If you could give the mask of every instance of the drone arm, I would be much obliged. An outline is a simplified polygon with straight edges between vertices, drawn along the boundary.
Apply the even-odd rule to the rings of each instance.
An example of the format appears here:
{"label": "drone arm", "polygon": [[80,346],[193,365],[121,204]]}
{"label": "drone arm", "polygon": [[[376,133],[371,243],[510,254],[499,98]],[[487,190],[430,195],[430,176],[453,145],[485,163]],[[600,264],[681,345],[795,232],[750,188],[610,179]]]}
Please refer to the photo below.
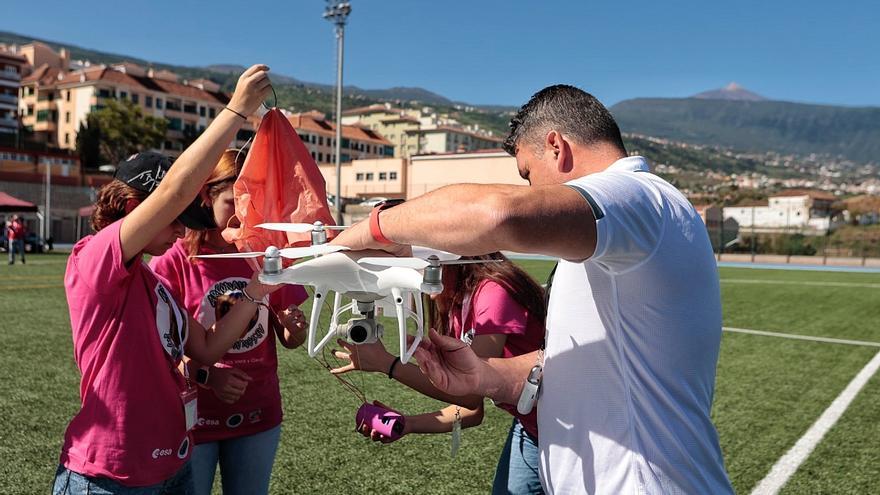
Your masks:
{"label": "drone arm", "polygon": [[314,357],[320,348],[315,346],[315,339],[320,316],[326,297],[329,288],[325,286],[316,286],[315,288],[309,325],[307,344],[308,353],[310,357]]}

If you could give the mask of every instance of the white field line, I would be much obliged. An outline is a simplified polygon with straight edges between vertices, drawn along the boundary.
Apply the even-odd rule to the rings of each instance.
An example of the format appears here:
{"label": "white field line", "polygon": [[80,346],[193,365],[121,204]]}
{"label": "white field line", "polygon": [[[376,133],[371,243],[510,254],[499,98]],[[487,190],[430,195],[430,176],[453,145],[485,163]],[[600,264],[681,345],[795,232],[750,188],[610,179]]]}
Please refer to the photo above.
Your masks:
{"label": "white field line", "polygon": [[835,282],[805,281],[777,280],[743,279],[720,278],[721,283],[750,284],[793,285],[813,286],[824,287],[846,287],[859,288],[880,289],[880,283]]}
{"label": "white field line", "polygon": [[737,328],[733,327],[722,327],[723,331],[764,336],[819,342],[874,347],[880,347],[880,342],[861,341],[853,340],[831,338],[827,337],[811,336],[785,333],[773,332],[758,330]]}
{"label": "white field line", "polygon": [[786,483],[808,457],[824,436],[834,425],[846,410],[859,392],[880,367],[880,353],[877,353],[872,359],[855,377],[809,429],[785,455],[778,460],[764,479],[752,490],[752,495],[775,495]]}

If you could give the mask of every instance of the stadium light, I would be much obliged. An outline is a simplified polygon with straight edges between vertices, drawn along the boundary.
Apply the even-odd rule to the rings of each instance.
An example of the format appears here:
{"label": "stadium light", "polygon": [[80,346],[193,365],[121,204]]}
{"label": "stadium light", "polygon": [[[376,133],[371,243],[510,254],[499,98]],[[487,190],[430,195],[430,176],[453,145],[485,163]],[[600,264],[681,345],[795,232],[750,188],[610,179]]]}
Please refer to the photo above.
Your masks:
{"label": "stadium light", "polygon": [[337,209],[337,225],[343,225],[341,193],[341,143],[342,133],[341,112],[342,107],[344,39],[344,31],[347,18],[351,11],[350,2],[337,0],[326,0],[326,7],[323,17],[327,20],[334,23],[337,42],[337,72],[336,95],[336,117],[335,160],[336,182],[336,194],[335,205]]}

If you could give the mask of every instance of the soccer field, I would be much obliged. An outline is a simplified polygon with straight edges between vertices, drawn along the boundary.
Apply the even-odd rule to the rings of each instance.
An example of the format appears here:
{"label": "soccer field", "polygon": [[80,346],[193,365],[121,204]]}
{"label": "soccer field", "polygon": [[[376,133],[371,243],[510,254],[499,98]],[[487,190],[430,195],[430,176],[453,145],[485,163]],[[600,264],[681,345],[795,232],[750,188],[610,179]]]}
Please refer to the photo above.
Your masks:
{"label": "soccer field", "polygon": [[[713,413],[729,473],[737,493],[749,493],[763,481],[782,484],[781,493],[877,493],[880,476],[878,416],[880,409],[880,378],[871,375],[873,360],[880,350],[880,274],[721,268],[725,331],[722,343]],[[278,351],[285,415],[282,438],[272,480],[272,493],[488,493],[496,462],[510,424],[510,416],[490,406],[481,427],[465,430],[458,458],[449,458],[450,435],[411,436],[389,445],[373,444],[354,432],[354,414],[360,403],[302,349]],[[28,257],[28,265],[0,266],[0,326],[4,343],[0,353],[0,494],[49,492],[64,430],[78,406],[78,375],[74,362],[62,279],[66,256],[56,254]],[[378,399],[409,414],[439,409],[441,404],[410,391],[381,375],[349,374],[370,400]],[[522,264],[543,283],[552,264],[532,260]],[[792,474],[771,468],[796,445],[788,464],[798,467]],[[396,331],[386,323],[386,346],[397,349]]]}

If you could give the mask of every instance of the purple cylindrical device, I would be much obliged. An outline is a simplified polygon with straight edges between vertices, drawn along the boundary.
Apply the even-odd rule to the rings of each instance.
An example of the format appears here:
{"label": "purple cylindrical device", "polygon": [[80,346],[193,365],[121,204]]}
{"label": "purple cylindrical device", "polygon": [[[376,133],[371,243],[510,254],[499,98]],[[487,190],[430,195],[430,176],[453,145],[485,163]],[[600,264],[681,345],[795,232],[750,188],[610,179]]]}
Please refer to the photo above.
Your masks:
{"label": "purple cylindrical device", "polygon": [[403,435],[404,427],[404,417],[398,413],[373,404],[364,403],[357,412],[356,417],[356,428],[360,429],[365,424],[385,437],[392,441],[399,439]]}

